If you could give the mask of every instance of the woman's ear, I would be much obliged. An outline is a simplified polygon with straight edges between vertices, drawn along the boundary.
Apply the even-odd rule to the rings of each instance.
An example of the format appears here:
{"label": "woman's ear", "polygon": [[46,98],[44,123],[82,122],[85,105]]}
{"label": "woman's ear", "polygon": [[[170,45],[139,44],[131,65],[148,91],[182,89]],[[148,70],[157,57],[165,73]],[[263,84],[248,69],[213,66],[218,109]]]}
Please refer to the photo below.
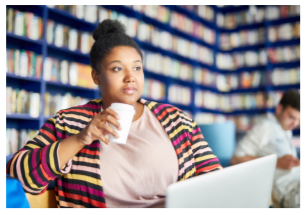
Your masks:
{"label": "woman's ear", "polygon": [[96,70],[92,69],[91,74],[93,81],[96,85],[99,85],[100,83],[98,78],[98,74]]}

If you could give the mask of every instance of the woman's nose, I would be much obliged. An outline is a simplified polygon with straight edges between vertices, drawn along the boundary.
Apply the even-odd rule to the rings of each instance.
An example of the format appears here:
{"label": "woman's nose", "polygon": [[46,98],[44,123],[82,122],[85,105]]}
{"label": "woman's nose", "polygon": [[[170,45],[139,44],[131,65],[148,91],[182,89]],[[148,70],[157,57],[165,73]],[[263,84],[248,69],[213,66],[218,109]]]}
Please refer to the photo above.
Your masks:
{"label": "woman's nose", "polygon": [[128,71],[125,76],[124,80],[126,83],[130,83],[135,82],[135,78],[134,77],[131,73],[131,72]]}

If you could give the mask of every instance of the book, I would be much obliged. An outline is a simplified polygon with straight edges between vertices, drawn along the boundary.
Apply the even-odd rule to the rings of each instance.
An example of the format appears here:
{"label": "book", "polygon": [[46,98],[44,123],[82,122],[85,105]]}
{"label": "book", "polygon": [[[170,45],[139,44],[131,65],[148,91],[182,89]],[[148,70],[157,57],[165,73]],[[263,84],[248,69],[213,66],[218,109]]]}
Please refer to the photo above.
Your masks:
{"label": "book", "polygon": [[29,98],[30,99],[29,114],[32,117],[37,118],[39,116],[40,108],[40,94],[38,93],[32,93]]}

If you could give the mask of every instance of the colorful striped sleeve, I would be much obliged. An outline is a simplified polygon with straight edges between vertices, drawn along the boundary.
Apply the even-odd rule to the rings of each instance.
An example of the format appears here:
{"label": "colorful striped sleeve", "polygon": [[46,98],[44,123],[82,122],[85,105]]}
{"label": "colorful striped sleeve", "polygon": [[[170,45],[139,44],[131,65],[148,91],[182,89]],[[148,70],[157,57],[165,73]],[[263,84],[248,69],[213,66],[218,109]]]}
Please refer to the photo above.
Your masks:
{"label": "colorful striped sleeve", "polygon": [[214,155],[211,149],[206,141],[205,141],[201,131],[197,124],[193,120],[192,129],[193,127],[191,134],[192,138],[191,139],[192,148],[194,155],[195,164],[196,170],[196,175],[200,175],[217,170],[223,169],[216,155]]}
{"label": "colorful striped sleeve", "polygon": [[21,149],[17,152],[14,155],[7,164],[6,173],[14,177],[19,179],[22,184],[25,191],[35,195],[43,193],[47,188],[48,184],[52,182],[56,178],[61,175],[68,173],[70,171],[72,164],[72,159],[67,163],[63,169],[59,166],[58,151],[59,146],[60,142],[57,137],[62,131],[58,125],[59,114],[56,114],[56,116],[47,120],[45,124],[41,128],[36,136],[31,140],[27,141],[26,145]]}

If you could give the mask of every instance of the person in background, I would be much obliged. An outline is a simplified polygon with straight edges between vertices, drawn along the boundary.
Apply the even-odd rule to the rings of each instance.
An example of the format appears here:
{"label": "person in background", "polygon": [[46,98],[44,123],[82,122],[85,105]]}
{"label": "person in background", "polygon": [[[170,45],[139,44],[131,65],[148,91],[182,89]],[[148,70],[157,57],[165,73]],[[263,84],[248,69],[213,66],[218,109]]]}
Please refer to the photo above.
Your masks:
{"label": "person in background", "polygon": [[[179,109],[171,105],[158,103],[141,98],[144,83],[143,60],[143,55],[137,43],[125,33],[126,29],[120,22],[107,19],[100,23],[93,33],[94,43],[90,52],[90,58],[93,82],[98,86],[103,98],[92,100],[86,104],[58,111],[56,115],[46,121],[37,135],[12,157],[7,166],[6,172],[12,176],[18,178],[26,192],[37,195],[43,193],[51,182],[55,180],[55,192],[58,207],[94,207],[98,208],[113,207],[123,208],[132,207],[165,207],[166,189],[170,184],[203,174],[222,169],[218,159],[213,153],[196,123]],[[135,112],[126,144],[109,143],[109,134],[119,137],[110,124],[121,130],[118,114],[108,107],[113,103],[124,103],[134,106]]]}
{"label": "person in background", "polygon": [[278,156],[272,193],[272,199],[275,207],[300,207],[300,161],[297,157],[296,150],[292,143],[292,130],[299,126],[300,122],[300,94],[296,89],[292,89],[285,92],[275,110],[275,114],[268,113],[266,118],[262,120],[255,125],[253,127],[238,144],[236,148],[233,156],[230,162],[233,165],[251,160],[274,153]]}

